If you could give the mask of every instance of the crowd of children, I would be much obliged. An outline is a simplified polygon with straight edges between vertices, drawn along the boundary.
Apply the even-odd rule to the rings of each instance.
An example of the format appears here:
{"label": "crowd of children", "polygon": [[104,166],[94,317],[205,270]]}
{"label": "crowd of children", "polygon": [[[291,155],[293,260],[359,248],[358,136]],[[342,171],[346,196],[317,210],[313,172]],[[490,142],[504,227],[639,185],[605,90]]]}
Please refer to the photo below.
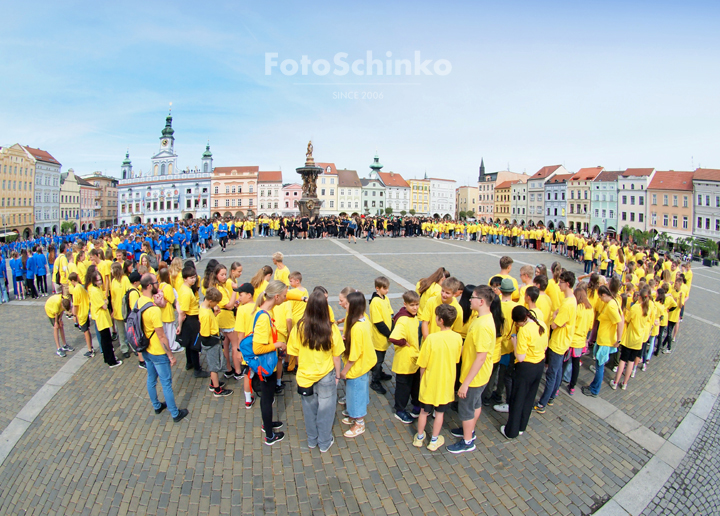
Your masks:
{"label": "crowd of children", "polygon": [[[309,447],[327,451],[331,445],[336,400],[344,405],[345,438],[354,438],[364,433],[370,390],[386,395],[383,383],[395,378],[394,415],[402,424],[418,424],[412,445],[437,450],[445,444],[442,432],[445,411],[456,410],[463,426],[449,430],[458,439],[446,449],[455,454],[475,449],[475,427],[484,405],[509,414],[500,432],[510,440],[525,433],[532,411],[542,414],[553,405],[565,377],[569,395],[574,395],[582,355],[588,353],[594,358],[595,380],[581,391],[588,396],[598,396],[607,362],[616,374],[609,386],[625,389],[640,367],[644,371],[659,352],[671,354],[692,284],[692,267],[649,249],[569,235],[561,242],[517,235],[501,235],[505,245],[549,245],[544,249],[586,262],[585,275],[578,278],[555,261],[549,270],[543,265],[521,267],[519,284],[511,275],[513,258],[501,257],[499,273],[490,277],[488,285],[467,285],[440,268],[403,294],[403,307],[395,314],[388,298],[389,279],[378,277],[368,303],[360,290],[346,287],[338,297],[347,317],[337,320],[327,301],[328,292],[320,285],[310,292],[302,286],[302,273],[289,270],[280,251],[272,256],[273,265],[260,268],[247,283],[241,282],[242,264],[235,262],[228,268],[212,258],[200,275],[195,261],[153,249],[157,235],[153,230],[144,238],[109,233],[88,243],[62,244],[47,268],[55,292],[45,304],[60,357],[72,350],[64,338],[63,312],[84,335],[89,357],[94,356],[93,332],[111,369],[124,363],[115,356],[113,341],[119,339],[123,359],[132,355],[126,339],[128,318],[133,309],[145,310],[141,317],[150,347],[137,355],[138,365],[148,371],[148,393],[157,414],[167,407],[177,422],[188,414],[175,406],[170,381],[175,352],[185,351],[187,372],[209,380],[208,390],[218,399],[232,395],[226,381],[241,381],[247,410],[252,408],[259,394],[266,445],[283,440],[282,422],[272,420],[273,398],[283,392],[282,373],[296,373],[298,392],[302,398]],[[394,352],[389,374],[382,369],[390,345]],[[159,378],[167,401],[159,403],[155,390]],[[223,221],[219,226],[221,248],[227,245]],[[345,381],[345,397],[337,399],[338,382]],[[544,371],[545,391],[536,398]],[[434,418],[430,429],[426,432],[428,417]],[[207,371],[202,368],[201,355],[205,357]]]}

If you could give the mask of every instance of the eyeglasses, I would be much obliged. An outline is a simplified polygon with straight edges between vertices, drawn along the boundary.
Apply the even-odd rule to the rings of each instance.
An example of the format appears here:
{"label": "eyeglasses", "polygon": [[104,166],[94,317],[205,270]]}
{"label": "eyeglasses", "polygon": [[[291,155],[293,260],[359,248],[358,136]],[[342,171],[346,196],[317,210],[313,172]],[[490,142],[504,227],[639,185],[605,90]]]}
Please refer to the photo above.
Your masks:
{"label": "eyeglasses", "polygon": [[482,299],[481,297],[473,296],[471,296],[470,299]]}

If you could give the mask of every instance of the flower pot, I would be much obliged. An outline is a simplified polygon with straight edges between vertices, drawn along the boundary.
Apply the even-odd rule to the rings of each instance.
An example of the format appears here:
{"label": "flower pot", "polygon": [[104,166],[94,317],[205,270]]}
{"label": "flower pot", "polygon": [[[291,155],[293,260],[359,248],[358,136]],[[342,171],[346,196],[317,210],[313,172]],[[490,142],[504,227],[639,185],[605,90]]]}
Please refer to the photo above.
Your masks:
{"label": "flower pot", "polygon": [[711,260],[707,258],[703,258],[702,262],[704,266],[710,267],[711,265],[712,267],[712,262]]}

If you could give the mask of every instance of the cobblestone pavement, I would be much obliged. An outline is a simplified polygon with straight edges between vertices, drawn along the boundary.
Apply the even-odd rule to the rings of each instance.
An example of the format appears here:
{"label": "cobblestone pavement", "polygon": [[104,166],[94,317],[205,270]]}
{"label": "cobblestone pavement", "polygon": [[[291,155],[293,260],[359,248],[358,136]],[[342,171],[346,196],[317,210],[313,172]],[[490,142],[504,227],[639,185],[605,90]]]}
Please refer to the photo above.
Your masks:
{"label": "cobblestone pavement", "polygon": [[712,413],[683,461],[643,513],[648,516],[659,514],[713,515],[720,513],[720,401],[716,401]]}
{"label": "cobblestone pavement", "polygon": [[[185,373],[182,355],[174,372],[174,392],[179,405],[190,409],[190,418],[175,425],[166,413],[154,415],[145,390],[145,373],[132,357],[118,369],[108,370],[99,354],[81,368],[36,418],[0,468],[0,514],[419,514],[590,514],[620,490],[653,455],[563,394],[545,415],[532,415],[527,433],[512,443],[497,433],[506,416],[485,409],[478,424],[478,450],[458,456],[411,447],[414,425],[403,425],[392,416],[393,382],[388,382],[388,395],[372,394],[366,433],[355,440],[344,439],[339,421],[334,426],[336,443],[326,455],[307,448],[301,405],[291,377],[276,406],[278,418],[286,423],[286,440],[271,448],[261,442],[259,406],[245,411],[240,384],[230,383],[238,392],[226,399],[214,399],[203,381]],[[650,428],[658,420],[657,434],[674,430],[686,411],[678,400],[695,397],[709,375],[718,330],[686,317],[677,354],[662,356],[647,372],[638,374],[622,397],[604,386],[601,396]],[[506,252],[519,261],[551,263],[555,257],[503,247],[460,242],[440,243],[419,239],[384,239],[350,246],[374,262],[412,283],[442,265],[465,282],[485,282],[498,269],[497,260]],[[330,241],[279,242],[275,239],[257,239],[204,255],[199,270],[213,256],[227,265],[236,260],[244,265],[243,279],[249,279],[260,266],[271,263],[271,252],[283,250],[289,269],[302,271],[306,288],[322,283],[333,296],[348,284],[369,294],[378,271]],[[1,330],[22,368],[6,384],[4,368],[1,400],[5,425],[34,392],[63,362],[52,353],[52,334],[39,303],[32,307],[5,305],[0,309]],[[22,394],[10,388],[36,371],[35,382]],[[715,302],[715,294],[698,291],[688,312],[698,304]],[[452,439],[447,429],[458,425],[457,413],[450,412],[443,433],[448,443]],[[22,344],[24,334],[37,335],[35,349]],[[393,281],[389,293],[399,294],[406,289]],[[579,273],[579,265],[561,259],[565,266]],[[393,353],[389,352],[385,362],[388,372]],[[393,308],[398,309],[402,301],[392,297]],[[79,333],[72,345],[81,348]],[[333,302],[337,315],[345,313]],[[512,274],[520,275],[517,263]]]}

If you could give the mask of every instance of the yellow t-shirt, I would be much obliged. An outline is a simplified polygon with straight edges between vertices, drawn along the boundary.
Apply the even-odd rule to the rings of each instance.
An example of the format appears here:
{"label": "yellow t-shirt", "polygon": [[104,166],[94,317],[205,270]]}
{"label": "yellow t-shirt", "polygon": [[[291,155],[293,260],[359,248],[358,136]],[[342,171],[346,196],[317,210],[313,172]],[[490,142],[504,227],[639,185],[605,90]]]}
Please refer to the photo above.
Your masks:
{"label": "yellow t-shirt", "polygon": [[404,346],[394,346],[394,356],[392,366],[392,371],[397,374],[413,374],[418,370],[417,359],[420,353],[418,339],[418,327],[420,323],[418,317],[401,316],[397,320],[390,336],[391,339],[398,340],[405,339],[407,344]]}
{"label": "yellow t-shirt", "polygon": [[309,387],[326,376],[334,367],[333,357],[338,357],[343,354],[345,347],[339,330],[335,325],[331,325],[331,332],[332,346],[330,351],[316,350],[312,350],[307,346],[302,344],[302,339],[298,332],[298,326],[294,326],[289,337],[287,347],[287,355],[298,356],[298,367],[296,377],[298,386],[303,387]]}
{"label": "yellow t-shirt", "polygon": [[206,308],[200,306],[198,316],[200,324],[200,334],[202,337],[206,337],[219,335],[218,317],[217,317],[212,309]]}
{"label": "yellow t-shirt", "polygon": [[584,304],[577,305],[575,324],[571,343],[571,347],[581,349],[586,346],[587,336],[594,322],[594,310],[586,308]]}
{"label": "yellow t-shirt", "polygon": [[[598,319],[598,323],[599,321],[596,343],[601,346],[615,346],[617,339],[617,325],[621,322],[622,318],[618,302],[613,300],[605,304],[599,314]],[[599,298],[601,302],[603,301]]]}
{"label": "yellow t-shirt", "polygon": [[[420,321],[429,323],[428,324],[429,335],[440,331],[440,329],[437,325],[436,320],[435,309],[442,303],[442,299],[441,295],[437,295],[428,300],[424,309],[419,314]],[[452,330],[458,333],[462,330],[463,322],[463,310],[455,297],[453,297],[450,304],[456,308],[457,312],[457,317],[452,326]]]}
{"label": "yellow t-shirt", "polygon": [[496,330],[492,314],[488,314],[477,317],[470,327],[462,349],[462,358],[460,376],[460,381],[465,382],[478,353],[487,353],[486,357],[480,370],[476,375],[474,379],[470,382],[469,387],[480,387],[486,385],[492,373],[493,365],[492,354],[496,344]]}
{"label": "yellow t-shirt", "polygon": [[425,370],[421,379],[419,394],[419,401],[424,404],[435,406],[445,405],[453,401],[455,397],[454,386],[456,374],[456,365],[460,360],[462,352],[462,338],[455,331],[446,330],[428,335],[421,349],[417,364]]}
{"label": "yellow t-shirt", "polygon": [[[286,301],[287,318],[292,318],[294,325],[303,317],[307,304],[306,302],[295,300],[295,299]],[[290,289],[289,292],[293,292],[301,298],[309,296],[307,289],[301,286],[301,287]]]}
{"label": "yellow t-shirt", "polygon": [[288,334],[287,323],[287,319],[292,317],[291,307],[289,302],[285,302],[275,306],[271,312],[273,319],[275,322],[275,326],[278,333],[278,340],[287,342]]}
{"label": "yellow t-shirt", "polygon": [[285,266],[282,269],[278,267],[275,272],[274,275],[274,279],[277,280],[281,281],[287,286],[289,286],[289,268]]}
{"label": "yellow t-shirt", "polygon": [[269,281],[263,280],[260,285],[256,288],[255,288],[253,296],[253,301],[256,301],[259,295],[262,294],[267,287]]}
{"label": "yellow t-shirt", "polygon": [[641,349],[650,331],[651,319],[653,315],[651,310],[648,310],[648,314],[644,316],[641,303],[635,303],[630,309],[626,320],[624,346],[630,349],[637,350]]}
{"label": "yellow t-shirt", "polygon": [[543,315],[542,320],[548,328],[549,326],[553,313],[552,306],[552,301],[549,296],[545,295],[541,292],[536,302],[536,306],[539,308]]}
{"label": "yellow t-shirt", "polygon": [[82,326],[87,322],[90,309],[88,292],[83,286],[78,284],[73,291],[73,305],[77,307],[77,313],[78,323]]}
{"label": "yellow t-shirt", "polygon": [[[420,297],[420,301],[419,310],[421,311],[424,309],[425,305],[429,299],[437,295],[438,297],[440,294],[442,289],[440,285],[436,283],[432,283],[428,288]],[[419,292],[420,282],[416,283],[416,292],[420,293]]]}
{"label": "yellow t-shirt", "polygon": [[250,302],[238,307],[237,311],[235,324],[234,328],[236,332],[246,335],[252,332],[252,327],[254,319],[255,307],[254,303]]}
{"label": "yellow t-shirt", "polygon": [[511,299],[517,303],[520,298],[520,293],[518,289],[518,285],[517,280],[513,277],[509,275],[505,274],[493,274],[488,281],[488,285],[490,285],[490,281],[493,277],[510,278],[515,288],[514,292],[512,294]]}
{"label": "yellow t-shirt", "polygon": [[680,291],[675,290],[675,286],[671,286],[669,293],[666,297],[672,297],[675,303],[678,308],[672,311],[669,311],[669,315],[668,318],[669,322],[673,322],[677,323],[679,321],[680,313],[680,307],[684,302],[684,294],[682,286]]}
{"label": "yellow t-shirt", "polygon": [[381,298],[378,296],[373,296],[369,305],[370,313],[371,332],[374,349],[381,351],[386,351],[389,346],[388,338],[381,334],[375,325],[377,323],[384,322],[389,330],[392,328],[392,320],[393,314],[392,307],[388,298]]}
{"label": "yellow t-shirt", "polygon": [[47,316],[54,319],[56,317],[64,311],[62,305],[62,297],[60,294],[56,294],[49,297],[45,304],[45,311]]}
{"label": "yellow t-shirt", "polygon": [[560,290],[558,285],[553,278],[549,278],[547,286],[545,292],[550,298],[552,303],[551,308],[553,313],[558,310],[565,296]]}
{"label": "yellow t-shirt", "polygon": [[235,322],[235,316],[232,311],[225,308],[229,302],[233,294],[232,283],[230,279],[227,279],[225,285],[216,284],[216,287],[222,295],[222,299],[218,304],[221,310],[217,318],[219,328],[224,329],[233,329]]}
{"label": "yellow t-shirt", "polygon": [[[545,360],[545,354],[548,344],[548,330],[544,322],[540,321],[540,326],[533,321],[528,319],[527,323],[518,329],[517,338],[516,355],[525,355],[524,362],[531,363],[538,363]],[[542,336],[538,333],[541,325],[545,330]]]}
{"label": "yellow t-shirt", "polygon": [[377,362],[377,357],[372,342],[370,326],[370,322],[364,318],[354,324],[351,330],[351,342],[350,351],[347,360],[350,362],[355,362],[346,375],[347,379],[355,379],[367,373]]}
{"label": "yellow t-shirt", "polygon": [[512,318],[512,311],[514,307],[519,306],[519,303],[509,300],[511,301],[504,301],[500,304],[504,319],[501,337],[496,337],[495,347],[493,353],[493,362],[494,364],[500,361],[501,356],[513,352],[512,340],[510,340],[510,336],[513,323]]}
{"label": "yellow t-shirt", "polygon": [[181,273],[178,273],[174,280],[171,277],[171,282],[177,293],[178,291],[178,294],[180,290],[184,283],[184,280]]}
{"label": "yellow t-shirt", "polygon": [[67,279],[69,273],[68,268],[68,261],[65,254],[60,254],[56,259],[54,264],[52,281],[55,282],[56,275],[59,270],[59,278],[61,284],[67,284],[68,280]]}
{"label": "yellow t-shirt", "polygon": [[175,299],[175,295],[173,287],[169,284],[165,283],[161,283],[159,286],[160,292],[161,290],[166,301],[166,306],[163,308],[161,308],[161,319],[163,323],[171,323],[175,321],[175,312],[174,307]]}
{"label": "yellow t-shirt", "polygon": [[[154,305],[145,310],[142,315],[142,319],[143,329],[146,336],[152,335],[147,351],[149,354],[156,355],[162,355],[166,353],[157,334],[153,334],[156,328],[162,328],[161,311],[159,307],[155,306],[153,300],[145,296],[141,296],[138,300],[138,308],[144,307],[147,303],[151,303]],[[172,336],[168,336],[169,339],[174,337]]]}
{"label": "yellow t-shirt", "polygon": [[123,280],[127,279],[127,277],[123,276],[121,281],[114,279],[111,280],[111,301],[113,309],[113,313],[112,315],[115,320],[122,320],[122,302],[127,289],[125,287]]}
{"label": "yellow t-shirt", "polygon": [[567,351],[571,344],[574,333],[574,327],[576,319],[577,302],[576,298],[572,296],[563,299],[559,309],[557,315],[553,321],[559,327],[553,330],[549,345],[550,349],[558,354],[564,355]]}
{"label": "yellow t-shirt", "polygon": [[179,309],[183,311],[187,315],[198,315],[199,311],[199,296],[193,293],[190,287],[183,283],[183,284],[178,292],[178,301]]}
{"label": "yellow t-shirt", "polygon": [[88,292],[91,310],[93,319],[96,323],[99,332],[112,326],[111,318],[108,309],[103,307],[107,300],[105,291],[94,285],[90,285]]}

